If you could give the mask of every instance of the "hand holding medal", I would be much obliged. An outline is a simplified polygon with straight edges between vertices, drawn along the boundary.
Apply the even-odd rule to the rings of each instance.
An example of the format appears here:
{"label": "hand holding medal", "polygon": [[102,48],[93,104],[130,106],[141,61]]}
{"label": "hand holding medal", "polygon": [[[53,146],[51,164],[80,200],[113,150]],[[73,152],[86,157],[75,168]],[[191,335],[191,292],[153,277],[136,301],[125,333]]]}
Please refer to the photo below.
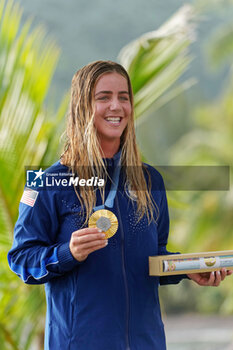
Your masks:
{"label": "hand holding medal", "polygon": [[75,231],[72,234],[69,245],[70,251],[72,255],[77,261],[81,262],[85,260],[88,256],[91,253],[99,249],[101,249],[107,246],[108,242],[104,233],[99,231],[101,230],[99,229],[95,227],[96,228],[86,228]]}
{"label": "hand holding medal", "polygon": [[90,253],[102,248],[106,247],[107,243],[107,239],[113,236],[117,232],[118,228],[118,222],[117,218],[114,213],[109,210],[105,209],[105,205],[109,208],[113,208],[114,202],[116,195],[118,186],[120,171],[120,156],[121,152],[117,152],[119,153],[114,157],[118,160],[114,171],[112,185],[104,205],[96,206],[93,213],[90,217],[88,223],[88,228],[83,229],[73,232],[70,243],[70,250],[74,258],[79,261],[84,261]]}
{"label": "hand holding medal", "polygon": [[94,212],[89,219],[88,228],[81,229],[74,232],[73,231],[69,245],[71,253],[75,259],[81,262],[85,260],[89,254],[97,250],[105,247],[108,243],[107,239],[113,236],[117,232],[118,226],[118,221],[115,215],[110,211],[105,209],[101,209]]}

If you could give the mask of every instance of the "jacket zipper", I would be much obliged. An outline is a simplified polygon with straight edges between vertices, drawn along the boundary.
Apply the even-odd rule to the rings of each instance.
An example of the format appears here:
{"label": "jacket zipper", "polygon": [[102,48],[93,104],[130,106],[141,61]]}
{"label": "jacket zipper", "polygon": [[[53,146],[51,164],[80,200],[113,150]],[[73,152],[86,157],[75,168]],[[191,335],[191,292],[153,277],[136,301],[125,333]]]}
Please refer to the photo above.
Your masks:
{"label": "jacket zipper", "polygon": [[117,196],[116,197],[116,202],[119,215],[120,228],[121,236],[121,242],[122,260],[122,268],[124,283],[125,287],[126,299],[126,330],[125,334],[126,338],[126,350],[130,350],[129,341],[129,295],[127,279],[126,273],[125,262],[124,240],[124,234],[121,217],[120,213],[119,204]]}

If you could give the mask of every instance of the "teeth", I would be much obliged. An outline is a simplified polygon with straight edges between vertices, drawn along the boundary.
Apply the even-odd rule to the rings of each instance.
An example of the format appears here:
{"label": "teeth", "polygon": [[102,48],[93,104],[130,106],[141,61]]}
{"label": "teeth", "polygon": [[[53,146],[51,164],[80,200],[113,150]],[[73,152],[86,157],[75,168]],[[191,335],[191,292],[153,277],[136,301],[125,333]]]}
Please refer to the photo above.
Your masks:
{"label": "teeth", "polygon": [[116,123],[120,122],[120,117],[107,117],[106,119],[107,121],[116,122]]}

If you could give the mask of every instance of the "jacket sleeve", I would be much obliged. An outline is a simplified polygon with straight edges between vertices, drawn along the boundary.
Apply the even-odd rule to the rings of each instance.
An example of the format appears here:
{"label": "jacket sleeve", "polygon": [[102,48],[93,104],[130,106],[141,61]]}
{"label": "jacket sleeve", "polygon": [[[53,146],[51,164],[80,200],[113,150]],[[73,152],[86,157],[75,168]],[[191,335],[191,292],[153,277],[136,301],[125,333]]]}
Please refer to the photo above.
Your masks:
{"label": "jacket sleeve", "polygon": [[[31,284],[40,284],[48,282],[52,278],[60,276],[69,271],[80,263],[72,257],[69,247],[69,242],[57,243],[57,235],[59,231],[59,220],[58,209],[56,205],[56,195],[52,191],[33,189],[35,200],[30,199],[24,204],[22,198],[19,207],[19,216],[14,229],[14,239],[12,248],[8,254],[8,262],[11,269],[14,272],[26,283]],[[28,189],[25,187],[24,195]]]}
{"label": "jacket sleeve", "polygon": [[[158,229],[159,244],[158,251],[158,255],[178,254],[179,253],[174,253],[167,251],[167,247],[166,249],[169,233],[169,215],[167,201],[166,192],[163,181],[161,176],[161,179],[162,182],[160,186],[161,199],[160,202],[159,208]],[[171,284],[175,284],[179,283],[182,279],[187,278],[188,278],[186,274],[182,274],[184,275],[161,276],[160,279],[160,285]]]}

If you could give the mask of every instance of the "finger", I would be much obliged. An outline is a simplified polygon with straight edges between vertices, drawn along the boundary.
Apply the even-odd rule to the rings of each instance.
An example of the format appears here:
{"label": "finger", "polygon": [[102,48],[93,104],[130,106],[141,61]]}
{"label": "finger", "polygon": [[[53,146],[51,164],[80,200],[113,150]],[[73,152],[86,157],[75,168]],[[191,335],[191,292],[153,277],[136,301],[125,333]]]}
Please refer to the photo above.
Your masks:
{"label": "finger", "polygon": [[206,284],[208,286],[213,286],[215,282],[216,276],[215,277],[215,273],[216,272],[212,271],[209,276],[209,278]]}
{"label": "finger", "polygon": [[213,286],[219,286],[219,285],[221,281],[221,275],[220,271],[215,271],[215,280],[213,284]]}
{"label": "finger", "polygon": [[80,248],[80,245],[76,246],[72,246],[72,244],[70,248],[72,254],[78,261],[82,261],[85,260],[90,253],[98,249],[103,248],[109,243],[105,240],[106,241],[99,244],[94,245],[93,247],[88,247],[90,248],[84,249]]}
{"label": "finger", "polygon": [[73,232],[72,234],[74,235],[81,236],[93,233],[98,233],[103,231],[97,228],[84,228]]}
{"label": "finger", "polygon": [[82,252],[86,250],[92,249],[93,247],[100,246],[100,245],[104,246],[108,244],[108,242],[105,238],[104,240],[97,240],[82,244],[80,247],[80,250],[82,250]]}
{"label": "finger", "polygon": [[73,238],[74,244],[81,244],[79,245],[85,244],[85,243],[94,241],[98,240],[102,240],[106,239],[106,235],[103,233],[99,233],[95,234],[90,234],[79,236],[74,236]]}
{"label": "finger", "polygon": [[227,276],[232,275],[233,271],[233,270],[227,270]]}
{"label": "finger", "polygon": [[107,246],[108,244],[108,242],[104,243],[106,244],[101,244],[94,246],[91,248],[87,249],[82,252],[83,255],[88,255],[95,251],[103,248]]}
{"label": "finger", "polygon": [[221,280],[222,282],[225,278],[227,273],[226,269],[221,269],[220,272],[221,276]]}

